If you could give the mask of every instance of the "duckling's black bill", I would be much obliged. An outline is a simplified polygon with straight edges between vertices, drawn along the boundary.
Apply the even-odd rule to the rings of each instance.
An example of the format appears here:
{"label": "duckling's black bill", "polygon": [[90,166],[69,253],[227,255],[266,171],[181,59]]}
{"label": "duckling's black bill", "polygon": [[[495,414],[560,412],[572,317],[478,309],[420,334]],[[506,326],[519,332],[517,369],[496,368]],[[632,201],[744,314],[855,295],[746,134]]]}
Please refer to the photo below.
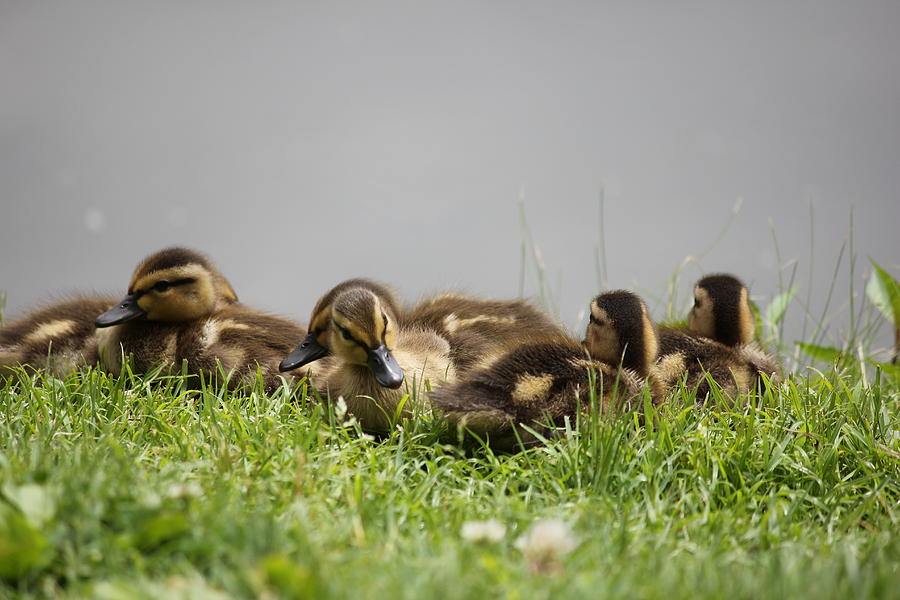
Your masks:
{"label": "duckling's black bill", "polygon": [[299,345],[296,349],[287,356],[279,365],[279,370],[283,372],[295,369],[310,363],[323,357],[329,353],[328,349],[320,344],[316,340],[317,334],[311,332]]}
{"label": "duckling's black bill", "polygon": [[373,350],[368,350],[368,365],[372,372],[377,382],[382,386],[394,389],[398,388],[402,385],[404,378],[403,372],[396,360],[384,344]]}
{"label": "duckling's black bill", "polygon": [[95,321],[96,327],[100,328],[107,327],[123,323],[146,315],[146,311],[137,304],[138,294],[130,294],[124,298],[116,305],[97,317]]}

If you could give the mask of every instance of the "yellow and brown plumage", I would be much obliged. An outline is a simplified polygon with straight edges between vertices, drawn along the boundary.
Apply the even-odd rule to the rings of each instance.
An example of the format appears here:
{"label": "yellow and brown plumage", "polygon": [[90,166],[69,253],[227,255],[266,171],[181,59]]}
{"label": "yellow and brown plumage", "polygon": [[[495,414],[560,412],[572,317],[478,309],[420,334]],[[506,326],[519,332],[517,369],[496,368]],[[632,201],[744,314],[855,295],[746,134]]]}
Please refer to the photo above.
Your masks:
{"label": "yellow and brown plumage", "polygon": [[96,366],[98,359],[98,348],[94,322],[95,317],[115,304],[117,298],[82,296],[59,301],[45,305],[0,328],[0,374],[11,371],[15,366],[22,366],[31,370],[46,369],[54,375],[61,376],[87,366]]}
{"label": "yellow and brown plumage", "polygon": [[231,285],[206,256],[193,250],[175,247],[155,253],[140,263],[132,276],[127,296],[97,318],[100,365],[116,374],[120,370],[123,356],[128,356],[138,373],[160,364],[179,369],[184,363],[192,376],[218,381],[220,367],[227,374],[231,386],[254,383],[259,369],[267,390],[276,389],[283,381],[278,369],[279,362],[303,334],[303,327],[289,319],[256,311],[241,305]]}
{"label": "yellow and brown plumage", "polygon": [[[449,344],[433,329],[403,321],[404,313],[393,293],[384,285],[364,279],[356,279],[341,283],[322,297],[314,309],[308,334],[299,345],[282,363],[282,370],[310,365],[313,381],[319,390],[334,399],[343,397],[349,412],[357,418],[364,429],[371,431],[386,431],[396,413],[408,416],[417,411],[430,411],[426,388],[440,384],[454,376]],[[404,397],[408,400],[400,410]]]}
{"label": "yellow and brown plumage", "polygon": [[695,301],[688,318],[688,330],[666,327],[659,327],[660,376],[672,383],[684,377],[686,388],[696,391],[697,403],[702,404],[710,394],[709,376],[731,400],[740,395],[757,389],[763,373],[770,378],[781,372],[777,362],[757,344],[754,334],[755,329],[747,287],[733,275],[717,274],[704,277],[694,287]]}
{"label": "yellow and brown plumage", "polygon": [[591,315],[584,342],[579,342],[567,336],[526,344],[511,350],[488,367],[471,371],[455,383],[433,391],[431,397],[434,406],[453,422],[490,441],[495,448],[508,449],[515,447],[517,437],[530,438],[522,424],[546,433],[545,424],[561,425],[565,419],[574,420],[580,411],[589,411],[593,388],[600,413],[634,410],[642,402],[644,385],[648,384],[654,403],[662,400],[666,390],[655,382],[656,336],[645,305],[638,296],[625,290],[598,295],[591,304]]}
{"label": "yellow and brown plumage", "polygon": [[434,330],[450,344],[452,360],[458,375],[473,369],[486,366],[499,357],[525,343],[556,339],[565,335],[565,330],[543,312],[525,300],[498,300],[484,299],[457,293],[443,293],[422,301],[408,312],[407,321]]}

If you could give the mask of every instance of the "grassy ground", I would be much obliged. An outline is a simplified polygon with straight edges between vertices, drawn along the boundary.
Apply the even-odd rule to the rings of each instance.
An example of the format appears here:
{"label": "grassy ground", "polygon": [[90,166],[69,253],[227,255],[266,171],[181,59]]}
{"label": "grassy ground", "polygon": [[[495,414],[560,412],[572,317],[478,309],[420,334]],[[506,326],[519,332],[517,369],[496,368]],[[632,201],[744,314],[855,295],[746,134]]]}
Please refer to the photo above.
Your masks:
{"label": "grassy ground", "polygon": [[900,413],[897,381],[885,375],[866,379],[849,371],[797,379],[737,410],[722,405],[695,411],[691,398],[677,397],[641,425],[632,417],[587,422],[548,445],[511,456],[496,456],[484,449],[466,453],[438,440],[447,434],[436,421],[409,422],[382,441],[362,436],[336,412],[308,399],[293,403],[287,394],[232,394],[222,391],[184,392],[180,378],[111,378],[96,372],[79,373],[64,381],[40,377],[0,385],[0,578],[0,597],[197,598],[257,597],[474,598],[647,597],[651,598],[896,597],[900,582]]}

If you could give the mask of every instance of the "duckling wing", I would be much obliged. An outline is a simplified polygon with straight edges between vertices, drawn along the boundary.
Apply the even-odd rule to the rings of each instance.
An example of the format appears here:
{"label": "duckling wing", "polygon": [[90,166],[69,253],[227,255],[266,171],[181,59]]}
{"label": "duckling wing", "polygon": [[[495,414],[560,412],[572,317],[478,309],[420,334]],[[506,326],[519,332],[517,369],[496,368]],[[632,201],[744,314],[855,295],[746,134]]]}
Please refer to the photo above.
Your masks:
{"label": "duckling wing", "polygon": [[267,391],[275,390],[285,378],[290,381],[296,376],[306,375],[305,368],[281,375],[278,367],[281,361],[305,335],[305,329],[299,324],[284,318],[239,307],[230,307],[193,326],[184,328],[178,335],[178,358],[186,360],[192,373],[217,374],[219,363],[226,372],[232,372],[236,375],[237,383],[253,385],[258,370],[261,374]]}
{"label": "duckling wing", "polygon": [[506,436],[521,424],[547,432],[546,425],[559,426],[567,418],[574,420],[580,412],[589,410],[592,396],[599,401],[601,412],[633,408],[641,394],[641,380],[628,370],[618,370],[587,358],[577,344],[560,342],[531,344],[513,350],[489,367],[469,373],[459,382],[433,391],[431,397],[434,407],[444,413],[450,421],[466,427],[481,436]]}
{"label": "duckling wing", "polygon": [[[777,363],[755,344],[731,347],[695,334],[671,328],[659,328],[659,358],[656,370],[665,372],[670,383],[681,376],[685,377],[685,385],[690,390],[694,390],[698,406],[704,404],[711,391],[709,383],[710,377],[731,400],[739,395],[755,389],[760,373],[775,374],[779,371]],[[680,372],[673,366],[680,360]]]}
{"label": "duckling wing", "polygon": [[406,316],[408,324],[432,329],[449,342],[452,360],[457,371],[461,373],[487,365],[514,347],[539,340],[558,339],[565,336],[564,330],[544,313],[524,300],[499,301],[476,298],[458,294],[449,293],[436,296],[417,305]]}

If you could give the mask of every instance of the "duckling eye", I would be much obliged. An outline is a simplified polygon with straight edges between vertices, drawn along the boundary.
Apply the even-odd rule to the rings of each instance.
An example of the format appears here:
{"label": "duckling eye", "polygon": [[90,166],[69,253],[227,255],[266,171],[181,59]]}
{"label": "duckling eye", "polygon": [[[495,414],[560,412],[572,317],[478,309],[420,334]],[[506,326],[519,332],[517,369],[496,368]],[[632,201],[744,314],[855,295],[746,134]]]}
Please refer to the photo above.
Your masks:
{"label": "duckling eye", "polygon": [[340,329],[342,335],[345,340],[352,340],[352,336],[350,332],[347,328],[339,326],[339,331]]}
{"label": "duckling eye", "polygon": [[604,325],[604,321],[597,318],[592,314],[591,314],[589,318],[590,323],[591,323],[598,326],[602,326]]}
{"label": "duckling eye", "polygon": [[172,285],[170,282],[163,280],[155,283],[152,287],[155,291],[160,292],[164,292],[168,290]]}

